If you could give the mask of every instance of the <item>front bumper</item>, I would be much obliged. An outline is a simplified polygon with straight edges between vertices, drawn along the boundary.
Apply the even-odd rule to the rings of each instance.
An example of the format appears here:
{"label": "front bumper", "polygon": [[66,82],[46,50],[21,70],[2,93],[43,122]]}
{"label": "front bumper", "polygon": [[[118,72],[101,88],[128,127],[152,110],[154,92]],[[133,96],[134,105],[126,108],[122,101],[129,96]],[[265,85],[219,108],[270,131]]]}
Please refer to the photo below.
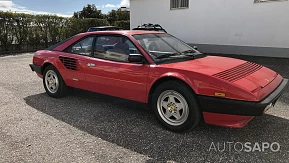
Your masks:
{"label": "front bumper", "polygon": [[37,74],[41,74],[42,76],[41,66],[40,66],[33,64],[29,64],[30,67],[33,72],[34,70]]}
{"label": "front bumper", "polygon": [[283,80],[275,90],[270,94],[262,100],[259,102],[242,101],[222,98],[212,97],[199,95],[198,98],[203,112],[215,113],[224,114],[236,115],[249,116],[258,116],[262,115],[269,105],[274,105],[285,89],[287,85],[288,81],[288,79],[283,79]]}

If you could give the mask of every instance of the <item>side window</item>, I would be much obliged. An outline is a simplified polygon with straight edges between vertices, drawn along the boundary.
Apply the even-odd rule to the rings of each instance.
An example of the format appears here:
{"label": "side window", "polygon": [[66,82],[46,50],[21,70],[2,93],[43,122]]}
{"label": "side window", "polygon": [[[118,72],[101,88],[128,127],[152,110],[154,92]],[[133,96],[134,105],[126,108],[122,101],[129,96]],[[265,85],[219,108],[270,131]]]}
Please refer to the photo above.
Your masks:
{"label": "side window", "polygon": [[98,58],[109,60],[117,61],[122,62],[128,62],[128,58],[129,54],[140,54],[140,53],[135,46],[128,38],[121,36],[98,36],[100,37],[97,37],[95,44],[96,43],[94,50],[94,56]]}
{"label": "side window", "polygon": [[92,45],[94,37],[89,37],[87,38],[86,38],[74,44],[67,49],[66,48],[66,52],[68,52],[78,54],[89,56],[91,54],[92,50]]}

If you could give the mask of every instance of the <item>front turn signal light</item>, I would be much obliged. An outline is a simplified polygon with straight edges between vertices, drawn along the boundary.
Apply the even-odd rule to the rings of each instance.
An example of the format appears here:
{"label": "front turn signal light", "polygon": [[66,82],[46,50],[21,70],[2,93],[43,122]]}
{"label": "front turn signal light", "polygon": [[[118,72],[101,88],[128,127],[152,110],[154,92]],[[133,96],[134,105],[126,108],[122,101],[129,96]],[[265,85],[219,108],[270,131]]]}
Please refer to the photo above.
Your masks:
{"label": "front turn signal light", "polygon": [[217,97],[226,97],[226,94],[222,92],[215,92],[214,96],[215,95]]}

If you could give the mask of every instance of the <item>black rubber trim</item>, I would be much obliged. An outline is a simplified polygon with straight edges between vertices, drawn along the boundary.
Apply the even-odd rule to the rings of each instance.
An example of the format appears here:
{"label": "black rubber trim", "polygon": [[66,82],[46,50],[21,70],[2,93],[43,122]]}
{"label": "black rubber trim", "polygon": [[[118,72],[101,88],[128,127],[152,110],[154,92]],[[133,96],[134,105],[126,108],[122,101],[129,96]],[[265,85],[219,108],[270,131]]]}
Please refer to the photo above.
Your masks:
{"label": "black rubber trim", "polygon": [[249,116],[259,116],[263,114],[265,109],[268,105],[272,103],[274,105],[285,89],[287,85],[288,81],[288,79],[283,79],[283,80],[275,90],[264,99],[259,102],[254,102],[237,100],[222,98],[199,95],[198,96],[199,102],[203,112],[219,113],[224,114],[238,115]]}
{"label": "black rubber trim", "polygon": [[29,64],[30,67],[32,71],[36,71],[35,72],[42,75],[41,66],[36,65],[32,64]]}
{"label": "black rubber trim", "polygon": [[277,100],[281,95],[285,89],[288,83],[288,79],[283,79],[283,80],[279,86],[270,94],[261,101],[261,103],[266,104],[271,103],[273,101]]}

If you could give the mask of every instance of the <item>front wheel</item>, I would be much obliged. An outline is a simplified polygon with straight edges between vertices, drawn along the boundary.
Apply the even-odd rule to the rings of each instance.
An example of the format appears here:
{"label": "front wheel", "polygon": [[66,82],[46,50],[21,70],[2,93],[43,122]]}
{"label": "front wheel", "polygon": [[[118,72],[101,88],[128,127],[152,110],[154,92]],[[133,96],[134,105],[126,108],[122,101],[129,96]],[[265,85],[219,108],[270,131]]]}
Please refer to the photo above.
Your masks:
{"label": "front wheel", "polygon": [[186,85],[182,82],[178,81],[168,81],[164,83],[157,87],[152,96],[152,107],[158,120],[160,121],[163,126],[172,131],[177,132],[182,132],[187,131],[194,128],[199,122],[201,118],[200,108],[196,99],[195,95],[191,89],[191,88]]}
{"label": "front wheel", "polygon": [[43,84],[46,91],[49,96],[56,98],[62,97],[66,95],[66,93],[67,87],[62,78],[60,74],[54,66],[50,65],[46,67],[43,74]]}

